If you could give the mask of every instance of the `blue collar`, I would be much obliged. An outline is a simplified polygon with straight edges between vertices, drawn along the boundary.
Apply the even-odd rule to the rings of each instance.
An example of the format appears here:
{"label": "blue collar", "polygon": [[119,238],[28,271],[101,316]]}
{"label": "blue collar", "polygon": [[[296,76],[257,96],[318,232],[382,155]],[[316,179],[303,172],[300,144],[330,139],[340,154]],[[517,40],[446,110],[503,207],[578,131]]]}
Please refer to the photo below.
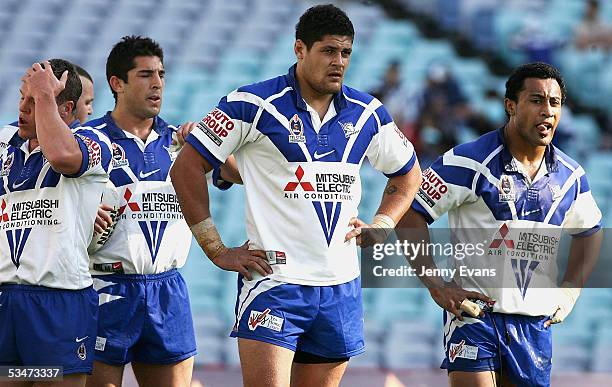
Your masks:
{"label": "blue collar", "polygon": [[[503,145],[502,156],[503,167],[506,172],[518,172],[519,170],[514,158],[506,145],[504,131],[505,126],[498,129],[498,136],[499,142]],[[554,146],[550,143],[546,148],[544,157],[545,159],[547,169],[549,173],[553,173],[558,172],[558,161],[556,155]]]}
{"label": "blue collar", "polygon": [[[116,124],[111,115],[111,111],[107,111],[103,118],[107,125],[105,129],[111,139],[123,139],[127,138],[125,132],[120,128]],[[152,129],[160,136],[170,131],[166,122],[158,116],[154,117],[153,127]]]}
{"label": "blue collar", "polygon": [[79,127],[81,126],[81,122],[79,120],[75,119],[73,122],[68,125],[70,129],[74,129]]}
{"label": "blue collar", "polygon": [[[306,104],[301,94],[297,80],[295,74],[297,64],[290,67],[286,76],[287,81],[288,85],[292,87],[295,93],[296,101],[296,106],[303,110],[307,110]],[[344,93],[345,86],[342,84],[342,92],[334,94],[333,98],[334,106],[337,113],[348,106]]]}

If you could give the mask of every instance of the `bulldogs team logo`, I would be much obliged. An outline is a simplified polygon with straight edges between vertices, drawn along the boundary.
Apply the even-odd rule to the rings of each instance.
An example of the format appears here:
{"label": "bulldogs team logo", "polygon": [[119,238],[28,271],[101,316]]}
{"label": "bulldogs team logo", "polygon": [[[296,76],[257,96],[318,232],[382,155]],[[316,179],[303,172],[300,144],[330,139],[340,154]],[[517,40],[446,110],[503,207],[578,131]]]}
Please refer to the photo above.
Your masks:
{"label": "bulldogs team logo", "polygon": [[359,130],[355,128],[352,122],[349,122],[345,123],[339,122],[340,125],[343,130],[344,134],[347,139],[353,135],[354,134],[359,132]]}
{"label": "bulldogs team logo", "polygon": [[0,157],[0,176],[8,176],[10,172],[10,170],[13,164],[14,158],[14,153],[12,153],[5,157],[7,158]]}
{"label": "bulldogs team logo", "polygon": [[515,191],[514,184],[512,177],[508,175],[502,175],[500,179],[499,188],[499,202],[514,202],[516,197]]}
{"label": "bulldogs team logo", "polygon": [[115,167],[129,166],[129,162],[127,158],[126,157],[124,149],[119,145],[115,143],[112,143],[112,166]]}
{"label": "bulldogs team logo", "polygon": [[295,114],[289,122],[290,131],[289,140],[290,143],[305,143],[306,141],[304,134],[303,126],[303,122],[297,114]]}

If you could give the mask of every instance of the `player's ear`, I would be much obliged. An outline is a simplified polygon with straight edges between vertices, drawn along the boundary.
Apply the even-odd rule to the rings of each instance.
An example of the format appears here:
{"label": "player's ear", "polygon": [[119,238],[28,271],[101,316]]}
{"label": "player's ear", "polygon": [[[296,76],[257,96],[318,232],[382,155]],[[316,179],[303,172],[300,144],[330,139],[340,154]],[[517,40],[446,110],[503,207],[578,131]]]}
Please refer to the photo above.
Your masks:
{"label": "player's ear", "polygon": [[67,101],[58,106],[58,111],[60,115],[61,118],[64,119],[71,115],[73,113],[75,105],[73,101]]}
{"label": "player's ear", "polygon": [[298,60],[302,60],[304,58],[305,52],[307,48],[305,43],[300,39],[296,39],[294,46],[294,52]]}
{"label": "player's ear", "polygon": [[111,76],[109,80],[109,84],[113,91],[118,94],[123,92],[124,86],[124,81],[118,77],[113,75],[114,76]]}
{"label": "player's ear", "polygon": [[504,101],[504,105],[506,113],[511,117],[515,115],[516,107],[516,102],[508,98],[505,98]]}

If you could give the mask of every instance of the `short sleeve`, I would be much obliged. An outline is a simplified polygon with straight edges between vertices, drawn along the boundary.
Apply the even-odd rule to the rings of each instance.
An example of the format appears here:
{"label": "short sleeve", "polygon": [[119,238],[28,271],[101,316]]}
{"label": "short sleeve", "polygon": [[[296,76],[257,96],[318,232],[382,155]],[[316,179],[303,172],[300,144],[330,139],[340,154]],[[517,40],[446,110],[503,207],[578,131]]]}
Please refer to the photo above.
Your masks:
{"label": "short sleeve", "polygon": [[447,212],[458,207],[467,202],[475,200],[476,196],[472,188],[472,183],[476,172],[469,168],[452,165],[445,165],[443,156],[441,156],[428,168],[422,171],[422,181],[419,189],[412,204],[412,208],[424,216],[428,223],[431,223]]}
{"label": "short sleeve", "polygon": [[412,144],[399,129],[383,105],[379,104],[375,111],[377,119],[378,131],[373,137],[366,154],[371,164],[378,170],[382,172],[388,177],[403,175],[409,172],[417,160],[415,151]]}
{"label": "short sleeve", "polygon": [[218,168],[230,155],[252,139],[250,135],[252,125],[259,108],[255,100],[246,96],[252,94],[236,91],[221,99],[218,105],[202,119],[186,139],[214,168]]}

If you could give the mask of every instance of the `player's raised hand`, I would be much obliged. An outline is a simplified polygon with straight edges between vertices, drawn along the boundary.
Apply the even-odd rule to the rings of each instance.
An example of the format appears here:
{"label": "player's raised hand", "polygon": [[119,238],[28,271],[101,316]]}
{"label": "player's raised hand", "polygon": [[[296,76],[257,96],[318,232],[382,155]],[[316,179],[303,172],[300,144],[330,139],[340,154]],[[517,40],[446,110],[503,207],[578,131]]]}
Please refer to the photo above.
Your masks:
{"label": "player's raised hand", "polygon": [[261,250],[248,250],[248,242],[247,242],[240,247],[231,248],[227,248],[212,259],[212,261],[215,265],[224,270],[237,272],[243,275],[248,280],[252,280],[252,276],[249,270],[253,270],[264,276],[266,276],[273,273],[271,266],[268,264],[265,252]]}
{"label": "player's raised hand", "polygon": [[[479,292],[469,291],[463,289],[459,287],[453,282],[443,287],[433,287],[428,289],[432,298],[439,306],[453,314],[460,320],[463,320],[461,304],[467,299],[478,299],[487,302],[493,302],[490,298]],[[484,312],[481,312],[480,317],[484,316]]]}
{"label": "player's raised hand", "polygon": [[64,71],[59,81],[53,72],[49,61],[45,61],[41,63],[34,63],[30,69],[28,69],[22,80],[29,95],[36,99],[37,97],[44,96],[51,96],[56,97],[65,87],[68,76],[68,71]]}

